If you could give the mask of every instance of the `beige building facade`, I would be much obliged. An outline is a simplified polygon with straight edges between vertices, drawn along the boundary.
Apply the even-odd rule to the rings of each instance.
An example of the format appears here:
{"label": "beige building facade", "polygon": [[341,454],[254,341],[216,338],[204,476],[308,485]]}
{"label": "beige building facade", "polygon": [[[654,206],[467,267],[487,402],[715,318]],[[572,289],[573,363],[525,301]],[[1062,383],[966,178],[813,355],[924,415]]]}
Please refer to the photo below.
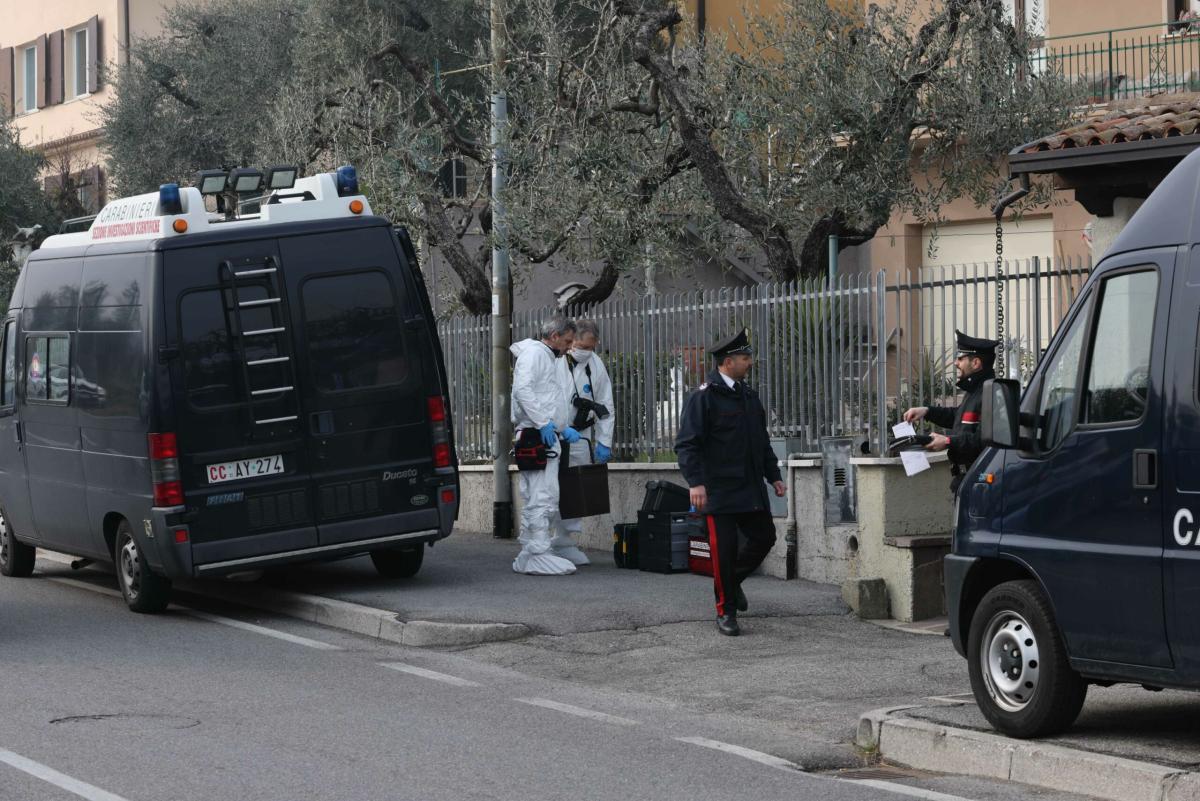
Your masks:
{"label": "beige building facade", "polygon": [[171,0],[54,0],[50,2],[26,2],[22,0],[0,0],[0,104],[0,109],[13,118],[24,144],[44,152],[49,161],[44,176],[48,189],[68,175],[84,209],[95,212],[104,203],[107,191],[98,109],[112,96],[111,72],[125,62],[130,41],[160,31],[160,17]]}

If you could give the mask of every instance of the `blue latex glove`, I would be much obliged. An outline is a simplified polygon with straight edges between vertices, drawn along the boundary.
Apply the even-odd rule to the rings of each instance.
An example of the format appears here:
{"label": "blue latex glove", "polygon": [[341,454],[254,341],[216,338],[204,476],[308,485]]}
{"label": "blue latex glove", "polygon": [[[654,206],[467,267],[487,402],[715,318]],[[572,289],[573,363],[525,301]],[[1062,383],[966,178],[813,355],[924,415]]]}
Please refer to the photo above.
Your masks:
{"label": "blue latex glove", "polygon": [[548,423],[539,430],[542,440],[546,447],[552,448],[557,445],[558,440],[554,425],[552,423]]}
{"label": "blue latex glove", "polygon": [[611,457],[611,449],[600,443],[596,443],[595,452],[596,461],[601,464],[607,463]]}
{"label": "blue latex glove", "polygon": [[576,443],[581,439],[581,435],[574,429],[570,427],[566,427],[562,433],[562,437],[567,443],[572,444]]}

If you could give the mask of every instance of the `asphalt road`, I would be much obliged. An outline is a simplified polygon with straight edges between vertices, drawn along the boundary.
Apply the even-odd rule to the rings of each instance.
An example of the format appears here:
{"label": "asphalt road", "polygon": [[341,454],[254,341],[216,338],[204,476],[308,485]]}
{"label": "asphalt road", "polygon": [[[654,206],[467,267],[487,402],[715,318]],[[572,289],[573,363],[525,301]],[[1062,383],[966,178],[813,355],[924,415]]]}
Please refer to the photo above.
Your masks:
{"label": "asphalt road", "polygon": [[23,801],[149,801],[422,799],[688,799],[806,799],[870,801],[915,797],[939,801],[1035,798],[1063,801],[1071,797],[1010,785],[934,777],[902,778],[880,786],[809,773],[767,752],[749,750],[670,702],[541,678],[459,655],[398,647],[320,627],[213,606],[176,608],[160,616],[134,616],[115,594],[109,577],[44,565],[45,574],[28,580],[0,579],[0,797]]}

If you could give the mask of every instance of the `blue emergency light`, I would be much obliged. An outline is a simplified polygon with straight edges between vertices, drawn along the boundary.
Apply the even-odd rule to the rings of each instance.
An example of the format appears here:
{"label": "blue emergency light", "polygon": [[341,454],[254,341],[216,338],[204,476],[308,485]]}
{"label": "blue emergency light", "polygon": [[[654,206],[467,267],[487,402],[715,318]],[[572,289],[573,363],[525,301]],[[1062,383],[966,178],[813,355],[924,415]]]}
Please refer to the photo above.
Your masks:
{"label": "blue emergency light", "polygon": [[359,193],[356,169],[350,165],[344,165],[336,169],[336,183],[339,196],[355,195]]}
{"label": "blue emergency light", "polygon": [[161,214],[166,215],[175,215],[183,213],[180,191],[178,184],[174,183],[161,184],[159,189]]}

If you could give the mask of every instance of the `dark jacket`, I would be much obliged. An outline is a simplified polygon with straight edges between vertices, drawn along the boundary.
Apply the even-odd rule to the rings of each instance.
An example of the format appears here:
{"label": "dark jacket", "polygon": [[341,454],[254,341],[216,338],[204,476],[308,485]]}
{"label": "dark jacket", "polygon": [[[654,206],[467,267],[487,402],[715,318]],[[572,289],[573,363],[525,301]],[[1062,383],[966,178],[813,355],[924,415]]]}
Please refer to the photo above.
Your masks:
{"label": "dark jacket", "polygon": [[766,482],[782,481],[777,457],[770,446],[766,425],[766,414],[757,393],[743,382],[730,390],[718,370],[709,374],[708,381],[687,398],[682,413],[675,446],[682,474],[690,487],[705,486],[708,500],[705,512],[715,514],[767,510],[769,506]]}
{"label": "dark jacket", "polygon": [[963,469],[970,466],[983,450],[980,428],[980,416],[982,404],[982,387],[984,382],[995,377],[994,371],[989,367],[959,380],[956,385],[967,394],[957,408],[930,406],[925,419],[935,425],[950,430],[948,456],[955,469],[955,478],[951,485],[952,491],[957,491]]}

